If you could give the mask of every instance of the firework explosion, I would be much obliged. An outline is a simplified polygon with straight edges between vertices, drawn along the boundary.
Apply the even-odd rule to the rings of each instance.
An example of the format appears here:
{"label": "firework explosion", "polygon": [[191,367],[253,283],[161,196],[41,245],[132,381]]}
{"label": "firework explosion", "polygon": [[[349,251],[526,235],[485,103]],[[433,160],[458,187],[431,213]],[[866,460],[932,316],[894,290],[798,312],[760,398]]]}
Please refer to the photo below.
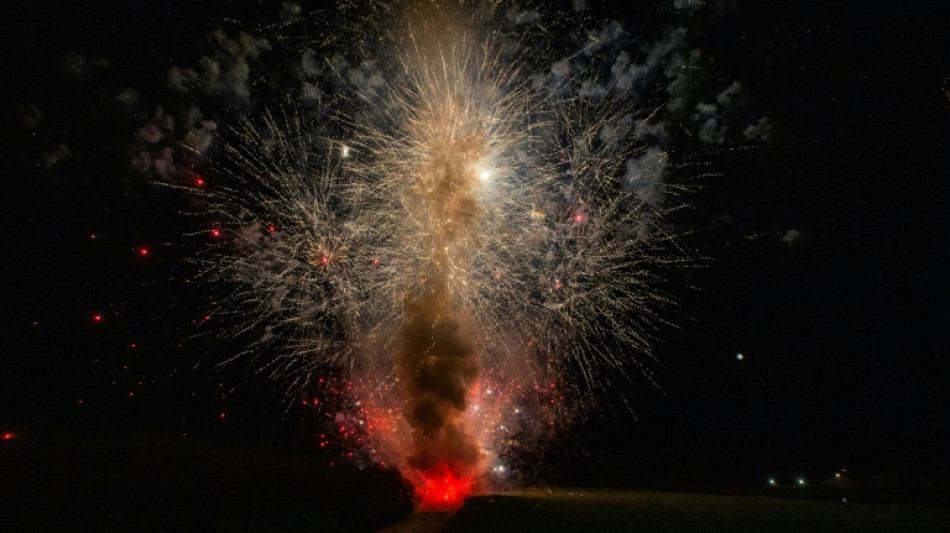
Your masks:
{"label": "firework explosion", "polygon": [[[682,74],[659,65],[696,61],[674,54],[683,31],[673,30],[636,65],[628,55],[605,53],[620,31],[614,22],[588,37],[578,50],[560,59],[561,49],[537,42],[554,28],[525,29],[542,15],[502,3],[409,2],[398,9],[367,1],[356,16],[342,16],[337,34],[354,24],[358,55],[373,57],[356,68],[340,53],[319,64],[311,47],[303,52],[303,70],[310,78],[297,98],[242,119],[210,152],[215,122],[194,120],[184,142],[203,171],[177,173],[174,181],[196,195],[213,244],[198,256],[203,279],[233,288],[213,314],[226,318],[225,336],[253,339],[233,360],[254,359],[259,370],[303,388],[329,384],[347,406],[332,418],[339,437],[354,440],[372,461],[396,466],[413,485],[423,508],[454,508],[504,470],[503,456],[565,424],[588,392],[615,378],[650,377],[651,339],[671,302],[662,291],[663,274],[671,265],[691,263],[665,220],[676,201],[676,187],[660,179],[668,164],[663,117],[681,107]],[[233,63],[229,76],[204,74],[214,89],[244,98],[246,92],[229,86],[263,45],[242,33],[239,43],[215,34]],[[657,75],[670,79],[666,107],[637,107],[645,83]],[[135,164],[162,175],[174,159],[165,152],[140,154]],[[202,77],[194,72],[172,69],[171,81],[183,87]],[[724,133],[713,118],[699,117],[706,138]],[[299,8],[273,31],[285,41]]]}

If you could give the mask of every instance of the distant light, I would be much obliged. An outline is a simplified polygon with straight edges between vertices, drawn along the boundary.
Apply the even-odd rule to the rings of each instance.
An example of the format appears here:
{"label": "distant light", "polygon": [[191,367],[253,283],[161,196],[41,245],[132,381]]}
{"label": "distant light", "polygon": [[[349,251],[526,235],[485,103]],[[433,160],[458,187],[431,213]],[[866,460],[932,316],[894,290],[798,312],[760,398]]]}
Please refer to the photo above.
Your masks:
{"label": "distant light", "polygon": [[2,440],[6,441],[13,440],[16,436],[17,435],[13,432],[4,432],[2,435]]}
{"label": "distant light", "polygon": [[225,419],[226,417],[226,413],[224,412],[220,412],[219,414],[219,418],[221,419]]}
{"label": "distant light", "polygon": [[212,237],[216,238],[220,237],[222,233],[220,229],[216,228],[211,229],[211,233]]}
{"label": "distant light", "polygon": [[741,353],[737,353],[736,355],[736,359],[740,361],[741,361],[744,359],[744,355]]}
{"label": "distant light", "polygon": [[840,479],[841,477],[841,473],[839,472],[840,473],[835,473],[835,477],[836,479]]}
{"label": "distant light", "polygon": [[349,157],[350,153],[351,150],[349,146],[345,145],[344,144],[341,148],[341,157],[345,158]]}
{"label": "distant light", "polygon": [[775,486],[774,485],[776,484],[776,480],[773,478],[769,478],[768,481],[769,485]]}
{"label": "distant light", "polygon": [[482,170],[479,174],[479,179],[482,183],[486,183],[490,180],[491,176],[491,172],[488,170]]}
{"label": "distant light", "polygon": [[149,250],[145,247],[143,247],[139,249],[139,255],[144,257],[149,255]]}
{"label": "distant light", "polygon": [[100,314],[94,314],[92,318],[94,322],[101,322],[103,318],[104,317]]}
{"label": "distant light", "polygon": [[799,478],[798,477],[797,482],[799,486],[803,486],[805,485],[805,481],[803,478]]}
{"label": "distant light", "polygon": [[199,177],[195,179],[195,185],[198,187],[203,187],[205,184],[206,183],[204,179],[200,177]]}

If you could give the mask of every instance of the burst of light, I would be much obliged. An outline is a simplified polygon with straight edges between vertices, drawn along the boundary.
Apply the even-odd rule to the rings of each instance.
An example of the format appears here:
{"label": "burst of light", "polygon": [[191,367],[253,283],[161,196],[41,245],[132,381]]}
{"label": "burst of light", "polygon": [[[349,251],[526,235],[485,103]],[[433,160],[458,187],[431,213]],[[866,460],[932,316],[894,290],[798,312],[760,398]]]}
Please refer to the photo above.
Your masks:
{"label": "burst of light", "polygon": [[417,497],[419,498],[422,509],[427,510],[455,510],[459,508],[467,497],[471,494],[474,488],[474,480],[470,478],[457,476],[444,465],[439,465],[430,472],[424,473],[420,483],[415,488]]}
{"label": "burst of light", "polygon": [[[456,26],[409,22],[371,42],[385,42],[386,74],[369,95],[338,80],[339,119],[311,115],[307,105],[285,114],[267,111],[234,127],[232,138],[222,137],[220,157],[209,164],[216,187],[196,192],[214,224],[223,224],[227,243],[205,243],[209,251],[198,258],[204,280],[242,287],[212,309],[227,332],[253,332],[252,346],[239,355],[266,351],[258,370],[274,377],[293,377],[294,387],[315,383],[346,406],[333,421],[335,437],[363,448],[374,461],[395,464],[413,483],[422,503],[456,506],[475,489],[477,476],[505,471],[504,465],[490,466],[514,440],[507,435],[513,418],[543,437],[568,420],[580,396],[601,388],[603,376],[650,370],[652,341],[664,307],[675,303],[656,285],[667,265],[688,263],[688,257],[665,219],[667,208],[644,200],[639,191],[624,185],[632,157],[644,142],[632,124],[652,117],[632,108],[631,93],[622,91],[593,100],[565,97],[561,90],[609,71],[614,59],[586,54],[576,76],[548,86],[534,79],[540,50],[512,45],[492,26],[508,19],[479,21],[466,15]],[[454,426],[438,435],[461,435],[464,442],[441,441],[419,425],[425,417],[407,414],[414,398],[443,403],[434,412]],[[465,352],[448,366],[413,345],[418,339]],[[313,372],[346,368],[344,379],[314,380]],[[431,8],[451,20],[449,1]],[[446,387],[433,387],[418,376],[447,380]],[[346,145],[326,131],[345,131]],[[456,449],[483,450],[464,457]]]}
{"label": "burst of light", "polygon": [[138,253],[140,256],[144,257],[149,255],[149,251],[147,247],[143,247],[139,248]]}
{"label": "burst of light", "polygon": [[804,486],[806,482],[804,478],[798,478],[797,480],[797,484],[800,486]]}
{"label": "burst of light", "polygon": [[774,486],[776,485],[776,480],[773,478],[769,478],[768,481],[769,485]]}
{"label": "burst of light", "polygon": [[103,319],[103,315],[97,313],[92,316],[93,321],[96,322],[101,322]]}
{"label": "burst of light", "polygon": [[741,353],[737,353],[736,355],[736,359],[740,361],[741,361],[744,359],[744,355]]}

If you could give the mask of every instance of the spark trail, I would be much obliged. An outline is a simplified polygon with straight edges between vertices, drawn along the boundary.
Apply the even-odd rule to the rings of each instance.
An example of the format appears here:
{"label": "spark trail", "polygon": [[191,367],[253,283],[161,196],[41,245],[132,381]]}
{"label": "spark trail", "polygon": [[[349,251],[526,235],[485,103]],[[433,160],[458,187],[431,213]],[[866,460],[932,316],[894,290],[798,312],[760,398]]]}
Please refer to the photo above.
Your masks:
{"label": "spark trail", "polygon": [[485,484],[490,472],[504,472],[503,458],[510,448],[537,438],[562,425],[579,397],[610,379],[650,374],[651,340],[672,300],[662,292],[663,272],[671,266],[691,262],[664,220],[675,189],[630,172],[632,163],[668,157],[645,141],[641,130],[651,117],[632,108],[631,89],[616,81],[599,81],[613,91],[582,98],[571,93],[599,78],[596,56],[584,57],[589,66],[545,83],[537,82],[535,50],[518,42],[517,33],[498,31],[499,8],[493,4],[409,3],[394,30],[380,37],[387,51],[376,55],[380,73],[324,108],[266,112],[233,128],[210,166],[213,185],[198,191],[215,236],[226,236],[199,258],[205,278],[234,288],[217,313],[231,318],[228,336],[256,335],[249,348],[234,358],[256,357],[259,369],[276,377],[291,376],[301,384],[336,367],[346,378],[352,409],[337,416],[341,436],[363,431],[362,446],[371,459],[396,465],[413,484],[423,507],[452,509]]}

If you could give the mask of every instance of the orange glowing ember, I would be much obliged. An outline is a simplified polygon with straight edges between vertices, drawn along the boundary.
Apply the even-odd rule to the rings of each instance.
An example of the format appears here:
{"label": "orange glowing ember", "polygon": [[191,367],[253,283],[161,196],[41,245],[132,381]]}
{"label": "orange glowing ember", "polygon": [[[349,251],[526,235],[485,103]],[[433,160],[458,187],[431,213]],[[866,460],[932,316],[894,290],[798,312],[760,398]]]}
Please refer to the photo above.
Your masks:
{"label": "orange glowing ember", "polygon": [[442,464],[429,471],[422,473],[420,481],[415,486],[416,495],[419,500],[421,509],[428,511],[454,511],[461,507],[467,497],[472,494],[474,487],[474,479],[465,477],[457,477],[446,465]]}

